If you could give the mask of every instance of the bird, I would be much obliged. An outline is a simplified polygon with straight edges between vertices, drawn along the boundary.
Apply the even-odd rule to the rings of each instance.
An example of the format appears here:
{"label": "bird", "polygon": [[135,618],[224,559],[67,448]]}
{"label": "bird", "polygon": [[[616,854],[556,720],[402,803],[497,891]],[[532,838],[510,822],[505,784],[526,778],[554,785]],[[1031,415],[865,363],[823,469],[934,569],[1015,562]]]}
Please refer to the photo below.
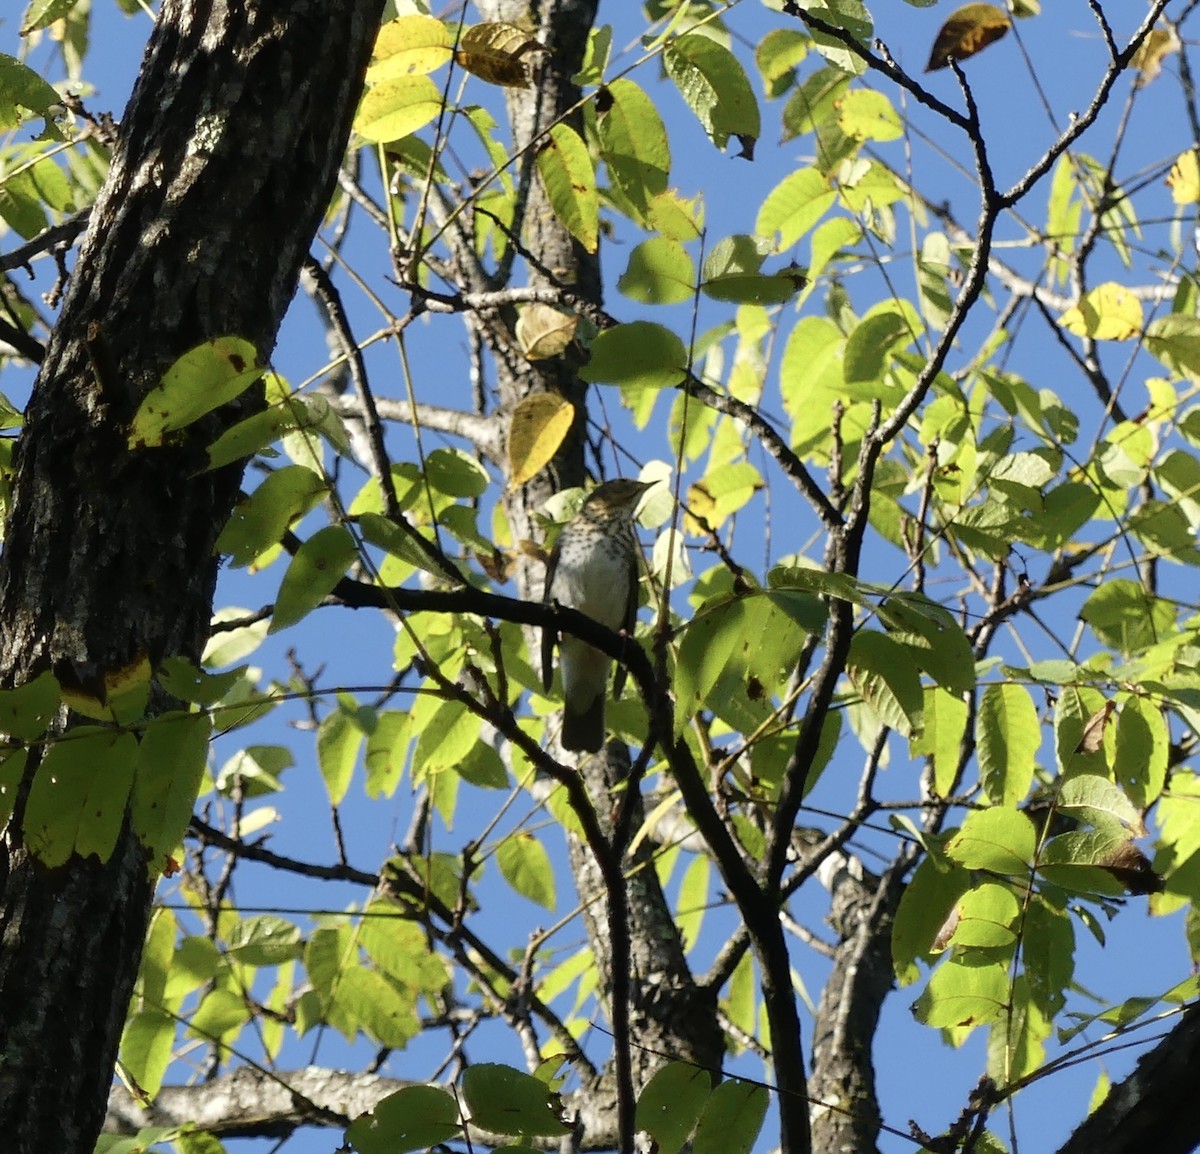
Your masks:
{"label": "bird", "polygon": [[[634,515],[641,497],[655,482],[620,479],[604,482],[591,492],[576,515],[564,525],[549,558],[544,587],[544,602],[578,610],[614,631],[633,632],[637,608],[637,543],[634,532]],[[608,656],[574,636],[557,637],[557,631],[547,626],[542,634],[542,681],[548,691],[553,677],[553,652],[555,641],[559,640],[564,706],[561,744],[569,752],[598,752],[605,739],[605,706],[611,661]],[[626,670],[619,666],[613,696],[619,696]]]}

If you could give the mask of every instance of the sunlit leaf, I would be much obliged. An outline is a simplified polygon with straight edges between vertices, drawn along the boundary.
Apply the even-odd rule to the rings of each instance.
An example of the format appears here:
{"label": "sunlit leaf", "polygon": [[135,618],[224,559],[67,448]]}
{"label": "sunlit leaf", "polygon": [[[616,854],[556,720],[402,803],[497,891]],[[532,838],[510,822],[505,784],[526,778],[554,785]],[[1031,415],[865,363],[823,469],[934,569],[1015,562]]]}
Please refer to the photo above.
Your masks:
{"label": "sunlit leaf", "polygon": [[406,76],[432,72],[450,59],[453,40],[452,33],[445,23],[430,16],[413,14],[399,17],[383,24],[379,31],[366,76],[368,86]]}
{"label": "sunlit leaf", "polygon": [[277,632],[298,621],[319,604],[335,587],[357,555],[357,546],[352,536],[340,525],[329,525],[319,530],[301,545],[284,575],[274,607],[270,632]]}
{"label": "sunlit leaf", "polygon": [[550,130],[548,139],[537,154],[537,167],[554,214],[589,252],[595,252],[598,244],[599,200],[591,155],[580,136],[567,124],[555,124]]}
{"label": "sunlit leaf", "polygon": [[1137,336],[1141,331],[1143,323],[1143,310],[1140,300],[1127,288],[1113,282],[1107,282],[1089,291],[1078,303],[1063,314],[1059,323],[1065,328],[1076,335],[1108,340],[1127,340]]}
{"label": "sunlit leaf", "polygon": [[377,83],[368,89],[359,107],[354,123],[354,130],[366,140],[377,143],[387,143],[399,140],[417,131],[435,119],[441,110],[441,90],[425,75],[402,75]]}
{"label": "sunlit leaf", "polygon": [[1009,683],[987,686],[980,704],[976,720],[976,737],[982,783],[989,797],[999,803],[1015,803],[1023,799],[1029,789],[1041,736],[1037,710],[1028,691],[1023,686]]}
{"label": "sunlit leaf", "polygon": [[526,395],[513,410],[509,428],[508,448],[509,464],[509,483],[514,486],[523,485],[533,478],[552,460],[572,426],[575,411],[573,405],[557,393],[543,392]]}
{"label": "sunlit leaf", "polygon": [[686,33],[668,43],[663,54],[664,67],[716,146],[723,149],[731,135],[738,139],[744,156],[752,160],[755,142],[761,134],[761,123],[756,97],[741,64],[730,50],[709,36],[697,33]]}
{"label": "sunlit leaf", "polygon": [[545,848],[539,840],[530,834],[518,831],[503,839],[497,847],[496,856],[501,873],[516,892],[552,912],[556,907],[556,898],[553,866]]}
{"label": "sunlit leaf", "polygon": [[1167,183],[1171,190],[1173,200],[1177,205],[1192,204],[1200,201],[1200,162],[1196,149],[1190,149],[1180,155],[1168,174]]}
{"label": "sunlit leaf", "polygon": [[257,351],[250,342],[236,337],[222,337],[200,344],[178,358],[164,374],[160,384],[151,390],[141,402],[131,424],[128,443],[131,450],[162,445],[167,434],[184,428],[238,396],[261,378],[263,371],[257,363]]}

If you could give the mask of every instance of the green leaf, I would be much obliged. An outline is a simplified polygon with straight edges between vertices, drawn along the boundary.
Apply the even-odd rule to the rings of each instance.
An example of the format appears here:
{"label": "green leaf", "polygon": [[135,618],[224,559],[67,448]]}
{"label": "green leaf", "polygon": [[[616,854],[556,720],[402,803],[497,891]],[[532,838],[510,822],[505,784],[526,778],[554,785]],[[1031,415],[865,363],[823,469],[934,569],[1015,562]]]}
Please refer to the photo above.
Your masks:
{"label": "green leaf", "polygon": [[[419,725],[419,734],[412,761],[412,773],[416,778],[454,768],[467,753],[478,738],[480,721],[461,701],[451,700],[438,703],[432,715]],[[414,710],[413,721],[417,723],[417,714]]]}
{"label": "green leaf", "polygon": [[1021,951],[1032,999],[1049,1018],[1062,1010],[1067,988],[1073,978],[1075,938],[1072,919],[1066,911],[1055,909],[1043,900],[1034,899],[1026,911]]}
{"label": "green leaf", "polygon": [[216,704],[236,685],[246,671],[245,666],[219,674],[211,674],[187,659],[179,657],[167,657],[161,664],[154,678],[165,693],[179,701],[198,704],[207,707]]}
{"label": "green leaf", "polygon": [[34,679],[12,689],[0,690],[0,732],[22,740],[32,741],[44,735],[50,722],[57,713],[60,703],[60,687],[55,677],[49,670],[45,670]]}
{"label": "green leaf", "polygon": [[1169,760],[1169,732],[1161,709],[1145,698],[1131,695],[1122,704],[1117,720],[1113,769],[1118,782],[1134,805],[1140,809],[1147,809],[1160,795],[1164,787]]}
{"label": "green leaf", "polygon": [[40,29],[45,28],[59,20],[67,17],[80,0],[32,0],[21,26],[20,35],[26,36]]}
{"label": "green leaf", "polygon": [[664,68],[716,146],[724,149],[730,135],[740,139],[744,154],[752,160],[754,144],[761,133],[761,122],[756,98],[743,68],[731,51],[714,39],[700,33],[686,33],[667,44],[663,54]]}
{"label": "green leaf", "polygon": [[790,249],[812,228],[836,201],[836,194],[827,176],[813,166],[791,173],[772,189],[758,210],[754,231],[760,236],[772,239],[776,250]]}
{"label": "green leaf", "polygon": [[1193,379],[1200,379],[1200,317],[1178,313],[1171,314],[1154,318],[1146,328],[1144,343],[1149,352],[1177,375]]}
{"label": "green leaf", "polygon": [[920,733],[924,726],[924,695],[917,666],[907,649],[885,634],[869,630],[859,630],[852,640],[846,671],[854,686],[883,722],[907,738]]}
{"label": "green leaf", "polygon": [[268,915],[261,915],[238,921],[226,936],[227,952],[239,961],[251,966],[273,966],[300,957],[303,951],[300,927],[282,918]]}
{"label": "green leaf", "polygon": [[836,107],[840,98],[849,88],[851,77],[846,70],[839,67],[826,66],[806,77],[789,98],[782,115],[784,130],[784,142],[805,134],[826,128],[827,124],[836,117]]}
{"label": "green leaf", "polygon": [[580,370],[580,375],[589,382],[658,389],[676,386],[683,381],[688,358],[684,345],[674,332],[656,323],[635,321],[610,328],[599,334],[591,346],[591,360]]}
{"label": "green leaf", "polygon": [[389,981],[377,972],[352,964],[342,974],[334,992],[335,1012],[340,1012],[382,1046],[402,1048],[421,1031],[415,1005],[416,992]]}
{"label": "green leaf", "polygon": [[1172,604],[1156,597],[1135,581],[1123,578],[1113,578],[1100,584],[1086,600],[1079,615],[1091,628],[1101,643],[1124,653],[1132,653],[1145,649],[1169,634],[1174,627],[1176,610]]}
{"label": "green leaf", "polygon": [[392,797],[401,779],[411,738],[409,715],[398,711],[385,711],[378,715],[375,726],[368,735],[365,758],[366,774],[365,789],[368,796],[373,798]]}
{"label": "green leaf", "polygon": [[969,813],[962,826],[946,843],[946,856],[967,869],[984,869],[1007,875],[1021,875],[1027,872],[1035,851],[1037,838],[1033,823],[1025,814],[1015,809],[998,806]]}
{"label": "green leaf", "polygon": [[712,1078],[708,1072],[685,1062],[673,1061],[660,1068],[643,1089],[637,1103],[635,1122],[637,1129],[649,1134],[657,1146],[659,1154],[678,1154],[695,1126],[712,1092]]}
{"label": "green leaf", "polygon": [[968,717],[968,705],[962,698],[938,686],[931,686],[924,689],[924,729],[912,744],[913,756],[927,756],[932,759],[934,774],[934,789],[939,796],[947,797],[954,786],[962,750],[962,741]]}
{"label": "green leaf", "polygon": [[[0,52],[0,129],[16,129],[21,124],[21,108],[45,118],[48,132],[52,129],[53,110],[61,101],[59,93],[36,72],[12,56]],[[61,135],[54,130],[55,137],[59,139]]]}
{"label": "green leaf", "polygon": [[161,1087],[171,1060],[177,1024],[174,1016],[158,1008],[146,1008],[132,1015],[127,1022],[121,1039],[120,1058],[132,1081],[149,1096],[155,1096]]}
{"label": "green leaf", "polygon": [[193,1014],[188,1025],[188,1033],[206,1042],[218,1042],[231,1043],[250,1019],[250,1010],[243,995],[221,987],[208,991]]}
{"label": "green leaf", "polygon": [[976,719],[976,738],[981,780],[988,797],[998,804],[1015,804],[1024,798],[1031,784],[1041,735],[1037,711],[1029,692],[1021,684],[1006,683],[988,686],[983,694]]}
{"label": "green leaf", "polygon": [[167,434],[185,428],[200,418],[239,396],[262,377],[264,370],[257,363],[257,349],[250,342],[238,337],[226,336],[207,341],[186,352],[167,369],[160,383],[145,396],[134,415],[128,438],[129,449],[134,450],[162,445]]}
{"label": "green leaf", "polygon": [[618,283],[618,289],[629,298],[646,304],[672,304],[692,299],[695,292],[696,272],[691,258],[679,242],[665,237],[655,237],[640,244],[631,252],[628,264]]}
{"label": "green leaf", "polygon": [[1039,875],[1071,893],[1119,896],[1127,892],[1124,883],[1104,867],[1120,864],[1125,850],[1131,843],[1130,835],[1119,828],[1111,825],[1096,831],[1073,831],[1049,838],[1037,862]]}
{"label": "green leaf", "polygon": [[126,812],[138,754],[138,742],[132,734],[101,727],[79,726],[69,731],[47,750],[31,785],[24,816],[25,840],[33,854],[47,866],[62,866],[74,854],[83,857],[93,855],[103,862],[111,856]]}
{"label": "green leaf", "polygon": [[355,1119],[346,1130],[346,1139],[359,1154],[401,1154],[440,1145],[461,1136],[462,1126],[458,1119],[458,1107],[453,1095],[435,1086],[418,1085],[403,1088],[381,1099],[370,1112]]}
{"label": "green leaf", "polygon": [[1116,822],[1139,834],[1143,828],[1140,812],[1113,782],[1098,774],[1078,774],[1063,780],[1059,788],[1056,804],[1057,811],[1097,827]]}
{"label": "green leaf", "polygon": [[629,79],[623,78],[614,81],[605,88],[607,110],[598,115],[598,133],[600,148],[613,188],[628,205],[638,221],[647,224],[652,200],[667,190],[670,168],[670,150],[664,125],[654,103],[641,87]]}
{"label": "green leaf", "polygon": [[356,542],[342,525],[329,525],[319,530],[300,546],[285,572],[276,600],[269,632],[275,633],[299,621],[318,605],[333,590],[357,556]]}
{"label": "green leaf", "polygon": [[339,694],[339,707],[327,714],[318,727],[317,744],[318,762],[331,804],[338,807],[344,799],[365,738],[353,699],[344,702]]}
{"label": "green leaf", "polygon": [[[873,384],[879,381],[888,365],[891,353],[912,343],[920,333],[920,326],[908,308],[890,305],[866,317],[854,329],[847,340],[844,362],[844,378],[847,385]],[[871,396],[876,395],[876,391],[871,389]]]}
{"label": "green leaf", "polygon": [[692,1146],[693,1154],[749,1154],[760,1132],[770,1099],[767,1087],[731,1078],[717,1086],[707,1100],[697,1126]]}
{"label": "green leaf", "polygon": [[497,861],[501,874],[516,892],[553,913],[556,907],[554,871],[548,853],[540,841],[530,834],[518,830],[501,841],[496,850]]}
{"label": "green leaf", "polygon": [[354,130],[366,140],[375,143],[391,143],[410,135],[433,121],[440,114],[442,106],[441,91],[427,75],[409,75],[381,81],[369,88],[362,100],[354,121]]}
{"label": "green leaf", "polygon": [[430,486],[437,492],[456,498],[474,499],[484,495],[492,482],[486,470],[476,457],[462,450],[456,449],[438,448],[429,453],[426,459],[425,477]]}
{"label": "green leaf", "polygon": [[755,60],[763,79],[769,99],[777,98],[794,82],[795,68],[808,54],[811,42],[806,34],[796,29],[788,28],[773,28],[760,41],[755,52]]}
{"label": "green leaf", "polygon": [[[358,525],[364,541],[377,547],[415,569],[431,573],[445,580],[457,581],[456,577],[444,566],[437,563],[432,556],[421,548],[415,539],[413,530],[404,528],[384,515],[365,511],[358,516]],[[387,572],[386,565],[381,568],[381,577],[386,578],[396,576]]]}
{"label": "green leaf", "polygon": [[895,919],[891,943],[893,964],[900,984],[909,985],[920,975],[914,963],[918,957],[929,958],[933,952],[937,936],[960,897],[970,888],[971,879],[966,869],[949,867],[932,857],[925,857],[921,861],[902,895]]}
{"label": "green leaf", "polygon": [[131,812],[133,827],[142,842],[151,852],[152,862],[160,866],[164,858],[174,850],[181,840],[190,820],[206,767],[212,724],[209,714],[170,712],[154,718],[144,729],[137,755],[137,770],[132,789]]}
{"label": "green leaf", "polygon": [[1008,1003],[1009,981],[1007,966],[968,955],[961,959],[950,959],[935,971],[926,989],[913,1006],[914,1017],[925,1025],[944,1028],[967,1028],[1002,1020]]}
{"label": "green leaf", "polygon": [[403,909],[386,901],[372,901],[366,912],[359,933],[359,943],[382,974],[421,991],[436,992],[441,990],[448,978],[446,963],[430,950],[425,932]]}
{"label": "green leaf", "polygon": [[958,903],[958,921],[951,938],[952,943],[960,946],[993,948],[1012,946],[1016,940],[1014,926],[1020,914],[1020,905],[1011,888],[997,883],[984,883],[966,892]]}
{"label": "green leaf", "polygon": [[585,143],[573,129],[564,124],[555,124],[550,131],[548,140],[537,154],[537,168],[554,214],[588,252],[595,252],[598,245],[599,223],[599,199],[592,160]]}
{"label": "green leaf", "polygon": [[861,88],[848,91],[838,103],[839,124],[845,134],[858,140],[889,141],[899,139],[903,134],[903,122],[888,98],[883,93],[870,89]]}
{"label": "green leaf", "polygon": [[469,1067],[462,1078],[462,1093],[469,1107],[471,1120],[483,1129],[506,1135],[538,1137],[556,1137],[570,1133],[572,1128],[562,1123],[557,1095],[536,1078],[508,1067],[493,1063],[480,1063]]}
{"label": "green leaf", "polygon": [[0,756],[0,828],[6,826],[13,813],[21,787],[28,761],[28,749],[18,747],[4,751]]}
{"label": "green leaf", "polygon": [[[853,40],[862,45],[869,45],[872,35],[871,15],[860,0],[798,0],[799,6],[833,26],[842,29]],[[856,75],[864,71],[866,65],[858,55],[846,47],[842,41],[825,33],[813,31],[813,41],[821,55],[841,72]]]}
{"label": "green leaf", "polygon": [[286,433],[298,430],[320,430],[329,420],[331,412],[328,402],[321,396],[308,397],[290,396],[285,401],[275,404],[239,422],[225,432],[209,447],[207,471],[248,458],[277,441]]}
{"label": "green leaf", "polygon": [[711,871],[708,856],[697,853],[689,864],[682,879],[676,904],[676,920],[685,953],[690,952],[697,942],[709,899],[709,887]]}

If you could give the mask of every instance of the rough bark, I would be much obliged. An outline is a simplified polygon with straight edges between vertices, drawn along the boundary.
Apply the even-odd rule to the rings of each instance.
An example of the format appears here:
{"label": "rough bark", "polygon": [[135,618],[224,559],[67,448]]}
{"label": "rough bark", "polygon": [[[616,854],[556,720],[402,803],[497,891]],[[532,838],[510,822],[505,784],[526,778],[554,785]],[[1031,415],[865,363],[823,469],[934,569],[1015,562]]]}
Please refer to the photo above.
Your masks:
{"label": "rough bark", "polygon": [[1058,1154],[1141,1154],[1150,1150],[1158,1154],[1186,1154],[1200,1147],[1200,1113],[1193,1104],[1200,1076],[1200,1010],[1193,1006],[1155,1048],[1142,1056],[1132,1074],[1111,1088],[1106,1098],[1059,1149]]}
{"label": "rough bark", "polygon": [[893,869],[881,878],[867,872],[858,858],[835,852],[819,872],[831,893],[830,925],[838,932],[832,971],[823,988],[815,1016],[812,1049],[812,1072],[809,1082],[813,1150],[826,1154],[848,1151],[875,1154],[882,1121],[871,1053],[883,1001],[895,985],[890,949],[892,921],[902,888]]}
{"label": "rough bark", "polygon": [[[227,411],[196,424],[176,447],[132,453],[125,447],[128,422],[142,396],[178,355],[205,338],[237,333],[268,355],[303,259],[332,189],[383,0],[357,0],[331,7],[321,0],[262,0],[252,6],[211,0],[167,0],[160,16],[38,380],[16,457],[16,483],[0,566],[0,680],[11,686],[51,667],[64,683],[95,689],[105,673],[139,656],[196,655],[206,639],[216,572],[213,544],[238,492],[240,468],[197,475],[207,442],[241,412]],[[74,860],[56,871],[43,868],[22,846],[19,804],[0,851],[0,1131],[13,1154],[88,1154],[103,1120],[112,1067],[141,950],[153,887],[142,847],[127,831],[110,861]]]}

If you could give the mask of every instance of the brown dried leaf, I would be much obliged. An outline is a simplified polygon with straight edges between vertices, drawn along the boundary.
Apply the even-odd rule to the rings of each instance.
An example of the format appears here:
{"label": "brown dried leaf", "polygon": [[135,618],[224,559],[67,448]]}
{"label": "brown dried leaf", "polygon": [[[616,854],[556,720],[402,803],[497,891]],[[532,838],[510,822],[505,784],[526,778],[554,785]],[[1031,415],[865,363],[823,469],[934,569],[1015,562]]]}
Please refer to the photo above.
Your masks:
{"label": "brown dried leaf", "polygon": [[529,72],[523,58],[533,53],[546,52],[545,47],[518,26],[501,22],[488,22],[466,29],[460,39],[455,59],[461,67],[491,83],[506,87],[529,88]]}
{"label": "brown dried leaf", "polygon": [[973,3],[958,9],[949,16],[939,31],[934,43],[930,58],[925,70],[932,71],[947,67],[952,59],[961,61],[977,53],[989,44],[1003,37],[1012,25],[1007,13],[994,5],[985,3]]}
{"label": "brown dried leaf", "polygon": [[1115,702],[1107,700],[1104,705],[1091,715],[1085,725],[1078,743],[1075,749],[1075,753],[1088,754],[1098,752],[1102,747],[1105,729],[1110,718],[1116,707]]}
{"label": "brown dried leaf", "polygon": [[1099,863],[1108,873],[1124,886],[1129,893],[1137,895],[1159,893],[1163,892],[1165,885],[1164,881],[1153,869],[1150,861],[1142,851],[1131,842],[1124,842],[1111,852],[1103,862]]}

